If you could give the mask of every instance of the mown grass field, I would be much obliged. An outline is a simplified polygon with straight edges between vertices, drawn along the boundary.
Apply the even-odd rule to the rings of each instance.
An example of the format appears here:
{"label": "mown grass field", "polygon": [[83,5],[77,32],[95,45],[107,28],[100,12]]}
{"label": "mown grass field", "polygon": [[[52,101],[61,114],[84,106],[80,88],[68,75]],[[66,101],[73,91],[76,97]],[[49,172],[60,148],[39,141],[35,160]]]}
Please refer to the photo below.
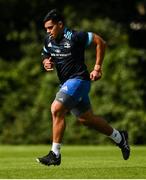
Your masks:
{"label": "mown grass field", "polygon": [[130,160],[126,161],[122,159],[120,150],[114,146],[62,146],[62,162],[60,166],[53,166],[47,167],[40,164],[35,161],[35,158],[42,155],[46,155],[50,147],[46,146],[39,145],[41,146],[0,146],[0,179],[33,179],[94,179],[146,179],[146,147],[131,147],[131,151],[132,149]]}

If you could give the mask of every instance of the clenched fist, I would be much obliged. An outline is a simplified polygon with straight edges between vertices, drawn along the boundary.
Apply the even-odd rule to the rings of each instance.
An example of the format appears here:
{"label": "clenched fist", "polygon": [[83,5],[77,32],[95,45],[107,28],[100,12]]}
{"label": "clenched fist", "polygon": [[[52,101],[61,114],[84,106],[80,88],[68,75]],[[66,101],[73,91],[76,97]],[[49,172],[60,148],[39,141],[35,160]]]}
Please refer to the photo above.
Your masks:
{"label": "clenched fist", "polygon": [[53,65],[54,67],[54,63],[52,62],[52,58],[50,57],[51,58],[46,58],[43,60],[43,64],[46,71],[50,71],[54,70]]}

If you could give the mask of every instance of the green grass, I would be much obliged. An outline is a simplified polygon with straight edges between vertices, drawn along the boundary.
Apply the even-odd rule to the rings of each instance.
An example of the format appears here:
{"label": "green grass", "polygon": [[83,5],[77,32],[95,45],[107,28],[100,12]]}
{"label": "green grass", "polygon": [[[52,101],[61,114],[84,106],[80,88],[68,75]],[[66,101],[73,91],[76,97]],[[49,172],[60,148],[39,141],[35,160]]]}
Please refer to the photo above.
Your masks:
{"label": "green grass", "polygon": [[35,161],[35,158],[39,156],[46,155],[50,147],[48,146],[0,146],[0,179],[22,179],[20,178],[27,179],[59,179],[57,178],[63,179],[67,178],[68,179],[101,179],[146,179],[146,147],[131,147],[131,151],[132,149],[130,160],[126,161],[122,159],[120,151],[117,147],[113,146],[62,146],[62,162],[60,166],[52,166],[48,167],[40,164]]}

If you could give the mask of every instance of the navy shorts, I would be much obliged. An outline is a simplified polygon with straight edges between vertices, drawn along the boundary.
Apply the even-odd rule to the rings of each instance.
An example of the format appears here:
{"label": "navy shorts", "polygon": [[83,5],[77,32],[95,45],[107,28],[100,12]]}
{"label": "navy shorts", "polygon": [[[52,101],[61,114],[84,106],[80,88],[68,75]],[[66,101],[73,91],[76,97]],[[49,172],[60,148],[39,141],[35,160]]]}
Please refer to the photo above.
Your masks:
{"label": "navy shorts", "polygon": [[61,87],[59,91],[56,95],[55,101],[56,100],[64,104],[66,107],[68,109],[74,114],[77,116],[79,116],[83,113],[90,109],[91,108],[89,96],[88,96],[90,89],[90,81],[78,79],[73,78],[75,79],[70,79],[65,82]]}

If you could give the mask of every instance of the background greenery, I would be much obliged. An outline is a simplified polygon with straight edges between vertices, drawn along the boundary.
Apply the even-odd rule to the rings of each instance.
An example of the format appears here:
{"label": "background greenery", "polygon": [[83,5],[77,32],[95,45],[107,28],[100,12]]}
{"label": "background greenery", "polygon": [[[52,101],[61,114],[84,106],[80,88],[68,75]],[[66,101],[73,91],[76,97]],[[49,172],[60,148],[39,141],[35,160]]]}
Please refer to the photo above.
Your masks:
{"label": "background greenery", "polygon": [[[145,29],[135,31],[130,28],[130,23],[136,20],[138,22],[145,18],[146,14],[140,15],[137,11],[138,3],[146,4],[145,0],[135,1],[137,0],[110,0],[106,1],[96,0],[73,1],[41,0],[43,1],[33,0],[29,1],[9,0],[0,0],[0,144],[30,144],[51,143],[51,121],[50,106],[54,98],[58,88],[59,83],[55,72],[51,73],[45,72],[42,66],[40,56],[45,33],[43,28],[42,21],[45,14],[52,8],[59,8],[66,17],[66,21],[68,26],[77,30],[92,31],[97,33],[105,39],[107,43],[107,49],[103,65],[103,78],[97,82],[92,83],[92,87],[90,95],[94,111],[99,115],[105,117],[110,124],[119,129],[128,129],[130,136],[130,140],[132,144],[146,144],[146,100],[146,85],[145,81],[146,73],[146,45],[143,40],[145,36],[139,36]],[[67,127],[64,139],[64,143],[69,144],[77,144],[110,143],[104,136],[99,134],[84,127],[80,126],[72,115],[68,114],[66,119],[67,123]],[[86,60],[89,70],[92,70],[95,62],[95,49],[92,47],[87,50],[86,55]]]}

